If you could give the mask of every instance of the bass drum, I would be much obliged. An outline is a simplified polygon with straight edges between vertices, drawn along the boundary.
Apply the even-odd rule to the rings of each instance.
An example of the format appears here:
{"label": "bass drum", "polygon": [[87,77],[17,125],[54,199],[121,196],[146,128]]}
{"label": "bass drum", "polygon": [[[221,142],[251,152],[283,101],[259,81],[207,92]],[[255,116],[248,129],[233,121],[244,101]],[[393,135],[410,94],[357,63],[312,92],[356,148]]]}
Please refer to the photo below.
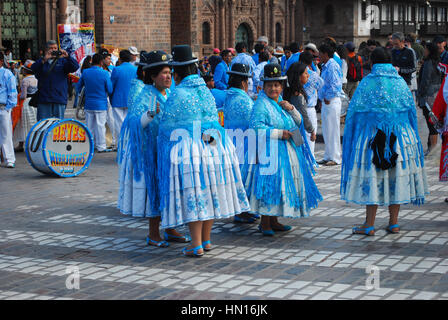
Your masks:
{"label": "bass drum", "polygon": [[87,169],[90,164],[94,151],[92,136],[87,127],[82,123],[73,119],[65,119],[49,118],[40,121],[34,125],[28,134],[25,145],[26,156],[31,166],[42,173],[62,177],[71,177],[78,176]]}

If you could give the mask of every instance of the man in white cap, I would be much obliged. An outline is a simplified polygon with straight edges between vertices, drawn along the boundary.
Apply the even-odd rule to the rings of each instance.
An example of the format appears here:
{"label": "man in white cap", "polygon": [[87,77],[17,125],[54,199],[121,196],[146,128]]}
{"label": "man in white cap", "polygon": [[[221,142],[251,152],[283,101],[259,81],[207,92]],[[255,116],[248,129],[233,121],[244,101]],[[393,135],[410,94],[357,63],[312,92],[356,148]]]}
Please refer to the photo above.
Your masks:
{"label": "man in white cap", "polygon": [[139,53],[137,48],[133,46],[132,46],[128,48],[128,49],[132,56],[131,64],[135,65],[136,67],[139,62]]}
{"label": "man in white cap", "polygon": [[264,36],[260,36],[257,40],[257,42],[264,45],[265,47],[268,46],[269,42],[268,44],[269,40],[268,42],[268,37]]}
{"label": "man in white cap", "polygon": [[[314,43],[309,43],[304,47],[304,51],[309,51],[314,57],[314,59],[317,59],[319,56],[319,51],[317,47]],[[312,66],[312,70],[317,73],[320,74],[320,70],[313,61]]]}

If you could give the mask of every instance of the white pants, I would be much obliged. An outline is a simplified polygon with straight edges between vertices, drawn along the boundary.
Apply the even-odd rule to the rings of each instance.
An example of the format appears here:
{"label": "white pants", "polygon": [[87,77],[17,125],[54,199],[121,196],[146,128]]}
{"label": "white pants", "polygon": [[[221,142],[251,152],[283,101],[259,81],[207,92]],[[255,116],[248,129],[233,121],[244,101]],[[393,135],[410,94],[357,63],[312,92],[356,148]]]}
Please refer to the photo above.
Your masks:
{"label": "white pants", "polygon": [[[315,133],[317,134],[317,130],[318,126],[317,116],[315,107],[308,107],[306,110],[309,118],[312,124],[315,129]],[[310,147],[311,151],[314,157],[315,143],[310,140],[311,134],[307,132],[306,131],[306,135],[307,141]]]}
{"label": "white pants", "polygon": [[110,104],[109,99],[108,97],[108,101],[107,120],[107,124],[109,128],[112,138],[112,145],[116,146],[117,145],[115,137],[116,135],[117,134],[113,131],[115,130],[114,125],[114,120],[112,110],[113,109],[111,105]]}
{"label": "white pants", "polygon": [[341,153],[340,130],[341,100],[339,97],[332,99],[328,105],[323,102],[322,107],[321,116],[322,114],[322,130],[325,146],[324,160],[337,162],[336,163],[341,165],[342,159]]}
{"label": "white pants", "polygon": [[113,133],[114,139],[115,141],[119,141],[120,133],[122,124],[127,114],[128,108],[126,107],[124,108],[112,107],[113,123],[113,128],[114,126]]}
{"label": "white pants", "polygon": [[85,110],[86,119],[86,123],[88,128],[93,136],[94,144],[95,148],[99,151],[103,151],[107,148],[106,143],[106,126],[105,128],[107,117],[107,111],[95,111]]}
{"label": "white pants", "polygon": [[14,152],[13,140],[12,129],[11,110],[0,109],[0,148],[2,152],[4,159],[6,163],[15,163],[16,160]]}

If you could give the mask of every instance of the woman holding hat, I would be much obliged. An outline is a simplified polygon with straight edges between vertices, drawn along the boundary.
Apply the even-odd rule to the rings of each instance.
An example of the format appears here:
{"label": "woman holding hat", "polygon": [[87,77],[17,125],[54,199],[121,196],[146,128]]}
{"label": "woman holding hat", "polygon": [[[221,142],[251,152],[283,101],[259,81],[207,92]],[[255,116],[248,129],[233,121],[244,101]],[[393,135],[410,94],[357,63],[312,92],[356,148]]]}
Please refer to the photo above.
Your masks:
{"label": "woman holding hat", "polygon": [[262,214],[261,223],[259,229],[264,236],[273,236],[276,230],[280,232],[291,230],[290,226],[280,224],[277,217],[297,218],[309,215],[310,210],[317,207],[322,198],[316,186],[312,177],[314,170],[315,161],[311,154],[308,144],[302,138],[305,134],[302,118],[293,105],[286,101],[282,101],[281,94],[284,88],[284,81],[288,78],[281,75],[281,68],[279,64],[269,64],[264,67],[263,90],[258,97],[251,116],[250,127],[257,131],[257,165],[244,165],[243,175],[247,174],[251,178],[245,186],[249,191],[250,204],[251,208],[250,213]]}
{"label": "woman holding hat", "polygon": [[199,257],[204,255],[204,251],[212,250],[211,233],[214,220],[228,218],[250,209],[241,178],[239,166],[234,146],[231,140],[225,137],[224,130],[219,123],[215,102],[203,79],[197,73],[196,58],[192,56],[191,48],[187,44],[173,47],[173,60],[171,64],[174,68],[174,79],[177,85],[165,104],[164,112],[160,123],[158,141],[158,170],[162,227],[167,228],[188,224],[192,238],[192,245],[183,249],[183,255]]}
{"label": "woman holding hat", "polygon": [[129,98],[129,111],[121,130],[119,146],[118,162],[120,167],[119,179],[120,183],[118,206],[122,213],[136,217],[142,217],[149,218],[149,234],[146,239],[147,243],[158,247],[168,247],[168,241],[188,242],[190,239],[181,235],[174,229],[166,229],[164,235],[165,241],[160,235],[159,231],[160,221],[159,202],[157,180],[157,158],[156,154],[157,142],[158,122],[165,103],[170,93],[171,77],[171,70],[168,64],[170,58],[164,51],[153,51],[151,52],[142,52],[137,73],[139,79],[134,81]]}
{"label": "woman holding hat", "polygon": [[20,88],[19,107],[22,106],[20,118],[17,123],[14,129],[14,133],[13,137],[14,141],[14,144],[18,143],[18,147],[14,150],[17,152],[21,152],[25,150],[23,146],[26,139],[28,133],[31,128],[37,121],[37,114],[36,109],[30,106],[29,103],[32,97],[37,93],[38,86],[38,81],[34,75],[34,73],[31,68],[31,65],[35,62],[31,60],[27,60],[21,69],[24,76],[20,84]]}
{"label": "woman holding hat", "polygon": [[[249,64],[236,63],[232,65],[231,70],[227,72],[229,75],[229,87],[224,105],[224,126],[226,129],[230,129],[233,134],[233,139],[237,153],[238,159],[241,167],[244,163],[248,163],[248,145],[250,142],[250,138],[245,139],[245,133],[249,127],[250,118],[253,107],[253,101],[248,94],[249,86],[249,78],[252,77]],[[234,221],[240,223],[253,223],[256,219],[251,215],[246,212],[235,216]],[[243,182],[248,177],[242,176]]]}

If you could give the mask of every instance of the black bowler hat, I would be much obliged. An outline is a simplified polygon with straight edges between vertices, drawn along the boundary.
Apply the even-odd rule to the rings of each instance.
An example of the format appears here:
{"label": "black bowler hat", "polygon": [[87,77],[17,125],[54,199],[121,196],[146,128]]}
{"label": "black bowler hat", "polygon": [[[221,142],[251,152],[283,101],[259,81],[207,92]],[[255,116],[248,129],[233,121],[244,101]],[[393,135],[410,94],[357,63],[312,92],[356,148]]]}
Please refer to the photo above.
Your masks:
{"label": "black bowler hat", "polygon": [[282,76],[281,71],[281,67],[279,64],[275,63],[270,63],[265,65],[264,69],[264,73],[263,77],[260,78],[260,80],[265,82],[268,81],[280,81],[287,80],[287,76]]}
{"label": "black bowler hat", "polygon": [[143,70],[162,65],[166,65],[168,66],[171,59],[171,58],[172,57],[163,51],[157,50],[155,50],[150,52],[142,51],[140,54],[140,62],[137,64],[143,67]]}
{"label": "black bowler hat", "polygon": [[178,45],[174,47],[173,46],[172,52],[173,60],[169,62],[171,66],[182,66],[192,64],[198,62],[198,59],[192,55],[192,50],[190,46],[188,45]]}
{"label": "black bowler hat", "polygon": [[233,64],[230,71],[227,71],[227,74],[231,74],[243,76],[248,77],[252,77],[252,74],[250,73],[250,69],[248,65],[239,63],[234,63],[236,64]]}

